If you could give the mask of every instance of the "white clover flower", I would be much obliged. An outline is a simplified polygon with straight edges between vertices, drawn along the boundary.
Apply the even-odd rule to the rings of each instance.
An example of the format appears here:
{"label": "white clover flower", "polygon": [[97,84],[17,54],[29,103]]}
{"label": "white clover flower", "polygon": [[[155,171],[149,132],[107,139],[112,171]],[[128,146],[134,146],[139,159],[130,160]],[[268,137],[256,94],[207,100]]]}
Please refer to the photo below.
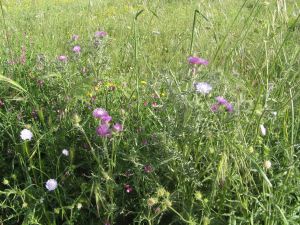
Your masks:
{"label": "white clover flower", "polygon": [[83,206],[82,203],[78,203],[77,205],[77,209],[80,210],[82,207]]}
{"label": "white clover flower", "polygon": [[266,160],[264,163],[264,168],[266,169],[270,169],[272,165],[271,161],[270,160]]}
{"label": "white clover flower", "polygon": [[63,149],[62,152],[63,155],[68,156],[69,156],[69,151],[67,149]]}
{"label": "white clover flower", "polygon": [[262,123],[260,126],[260,128],[262,136],[265,136],[266,134],[266,129]]}
{"label": "white clover flower", "polygon": [[22,140],[29,140],[30,142],[31,138],[32,140],[33,134],[30,130],[26,129],[23,129],[21,132],[20,136]]}
{"label": "white clover flower", "polygon": [[49,179],[46,183],[46,185],[45,185],[48,190],[48,191],[52,191],[56,189],[58,185],[57,181],[54,179]]}
{"label": "white clover flower", "polygon": [[196,91],[197,92],[203,94],[207,94],[211,92],[212,88],[213,87],[209,84],[205,82],[199,82],[194,84]]}

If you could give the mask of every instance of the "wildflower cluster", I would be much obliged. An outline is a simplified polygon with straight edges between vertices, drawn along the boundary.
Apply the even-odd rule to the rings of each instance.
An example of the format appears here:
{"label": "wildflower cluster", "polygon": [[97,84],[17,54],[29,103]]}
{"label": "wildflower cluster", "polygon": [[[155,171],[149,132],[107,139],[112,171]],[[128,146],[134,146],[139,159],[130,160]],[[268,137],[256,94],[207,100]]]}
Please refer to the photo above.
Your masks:
{"label": "wildflower cluster", "polygon": [[211,110],[214,112],[217,112],[220,108],[224,107],[227,112],[232,113],[233,111],[233,107],[231,103],[227,101],[228,100],[223,97],[220,96],[216,97],[216,99],[217,103],[216,103],[211,106]]}
{"label": "wildflower cluster", "polygon": [[119,123],[115,123],[112,127],[111,129],[110,124],[110,120],[111,122],[112,118],[105,109],[100,108],[96,108],[93,112],[93,113],[94,118],[100,119],[100,124],[96,129],[96,133],[101,137],[110,137],[112,136],[112,132],[118,133],[123,131],[123,126]]}

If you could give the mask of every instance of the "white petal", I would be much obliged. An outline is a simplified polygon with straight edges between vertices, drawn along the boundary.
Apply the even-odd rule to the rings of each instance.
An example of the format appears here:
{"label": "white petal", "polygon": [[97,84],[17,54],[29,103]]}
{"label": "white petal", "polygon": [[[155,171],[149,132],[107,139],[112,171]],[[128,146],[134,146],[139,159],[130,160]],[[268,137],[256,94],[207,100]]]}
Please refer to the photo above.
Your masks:
{"label": "white petal", "polygon": [[265,136],[266,134],[266,129],[262,123],[260,126],[260,128],[262,136]]}

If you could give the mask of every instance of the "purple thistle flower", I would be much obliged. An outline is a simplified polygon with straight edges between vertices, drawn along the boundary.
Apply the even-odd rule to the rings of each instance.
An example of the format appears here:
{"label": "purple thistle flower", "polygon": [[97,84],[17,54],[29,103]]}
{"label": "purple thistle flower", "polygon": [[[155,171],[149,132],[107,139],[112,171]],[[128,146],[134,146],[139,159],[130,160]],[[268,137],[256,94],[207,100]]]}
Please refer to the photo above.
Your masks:
{"label": "purple thistle flower", "polygon": [[224,104],[226,111],[231,113],[232,111],[233,113],[233,108],[232,104],[231,104],[227,102],[228,103]]}
{"label": "purple thistle flower", "polygon": [[67,60],[67,56],[61,55],[58,57],[58,60],[62,62],[66,62]]}
{"label": "purple thistle flower", "polygon": [[219,108],[219,105],[217,104],[213,104],[211,107],[211,111],[213,112],[217,112]]}
{"label": "purple thistle flower", "polygon": [[127,193],[131,193],[133,190],[133,189],[129,184],[125,184],[124,187],[124,188]]}
{"label": "purple thistle flower", "polygon": [[93,111],[93,115],[95,118],[99,118],[100,119],[104,116],[108,116],[109,115],[107,111],[105,109],[101,108],[97,108]]}
{"label": "purple thistle flower", "polygon": [[78,45],[73,47],[73,52],[77,54],[79,54],[81,50],[81,47]]}
{"label": "purple thistle flower", "polygon": [[202,58],[196,57],[190,57],[189,56],[188,61],[190,64],[199,65],[208,65],[208,61]]}
{"label": "purple thistle flower", "polygon": [[216,98],[216,99],[219,105],[224,105],[228,103],[228,102],[224,97],[220,96],[219,96],[217,97]]}
{"label": "purple thistle flower", "polygon": [[95,37],[98,38],[102,38],[108,35],[107,32],[103,31],[98,31],[95,33]]}
{"label": "purple thistle flower", "polygon": [[113,125],[113,130],[116,132],[122,132],[123,131],[123,127],[122,124],[118,123],[117,123]]}
{"label": "purple thistle flower", "polygon": [[96,131],[98,135],[98,136],[105,137],[110,137],[111,135],[111,130],[110,130],[108,125],[106,124],[101,124],[101,125],[97,127]]}
{"label": "purple thistle flower", "polygon": [[105,115],[101,117],[101,120],[102,124],[108,124],[112,119],[112,117],[108,115]]}
{"label": "purple thistle flower", "polygon": [[145,165],[144,167],[144,171],[145,173],[149,173],[153,172],[153,167],[150,165]]}
{"label": "purple thistle flower", "polygon": [[73,34],[72,36],[72,40],[75,41],[77,41],[79,39],[79,35]]}

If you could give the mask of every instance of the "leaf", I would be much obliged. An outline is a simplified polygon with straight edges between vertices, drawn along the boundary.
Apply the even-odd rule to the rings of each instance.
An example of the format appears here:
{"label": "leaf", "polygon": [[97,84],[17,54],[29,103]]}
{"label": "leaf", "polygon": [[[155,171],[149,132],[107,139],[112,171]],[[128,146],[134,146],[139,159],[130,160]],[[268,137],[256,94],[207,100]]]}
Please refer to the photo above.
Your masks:
{"label": "leaf", "polygon": [[9,84],[10,84],[11,88],[15,89],[21,92],[26,92],[27,94],[27,90],[26,90],[20,85],[15,81],[9,78],[2,75],[0,75],[0,83],[1,81]]}

